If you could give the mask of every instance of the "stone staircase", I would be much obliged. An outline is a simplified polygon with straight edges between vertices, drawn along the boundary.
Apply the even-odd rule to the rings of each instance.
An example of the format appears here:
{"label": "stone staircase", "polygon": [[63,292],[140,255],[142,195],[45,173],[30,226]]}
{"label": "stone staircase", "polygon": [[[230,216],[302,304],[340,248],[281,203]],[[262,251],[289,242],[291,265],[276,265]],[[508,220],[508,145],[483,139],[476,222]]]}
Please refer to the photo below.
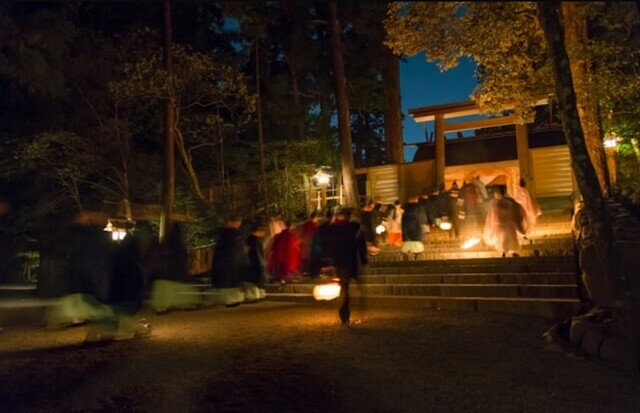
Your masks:
{"label": "stone staircase", "polygon": [[[573,252],[573,242],[570,229],[570,210],[566,207],[557,207],[558,202],[543,205],[543,213],[536,226],[527,236],[531,242],[524,245],[519,257],[502,257],[492,248],[480,244],[468,249],[461,249],[462,242],[473,237],[481,238],[481,226],[472,218],[465,221],[457,240],[453,240],[448,232],[437,229],[432,230],[424,252],[416,257],[405,257],[397,247],[383,247],[381,253],[373,258],[358,283],[351,286],[352,296],[363,298],[367,306],[399,307],[404,306],[435,309],[451,309],[535,314],[551,319],[563,319],[575,313],[580,307],[579,293],[577,285],[577,264]],[[313,287],[324,280],[308,280],[283,286],[267,285],[267,300],[312,302]]]}
{"label": "stone staircase", "polygon": [[[543,212],[535,226],[527,233],[527,240],[522,240],[522,247],[521,256],[558,255],[573,254],[573,240],[570,227],[571,215],[570,205],[568,202],[562,203],[557,199],[553,198],[547,201],[541,201]],[[484,245],[482,241],[482,235],[484,224],[484,214],[479,216],[471,215],[461,222],[461,226],[458,238],[454,240],[452,231],[444,231],[438,228],[431,229],[424,252],[415,257],[418,260],[432,260],[499,257],[499,253],[492,247]],[[406,260],[411,257],[403,256],[399,247],[383,246],[381,253],[377,256],[371,258],[371,262]],[[475,238],[481,242],[466,250],[462,247],[464,242]]]}

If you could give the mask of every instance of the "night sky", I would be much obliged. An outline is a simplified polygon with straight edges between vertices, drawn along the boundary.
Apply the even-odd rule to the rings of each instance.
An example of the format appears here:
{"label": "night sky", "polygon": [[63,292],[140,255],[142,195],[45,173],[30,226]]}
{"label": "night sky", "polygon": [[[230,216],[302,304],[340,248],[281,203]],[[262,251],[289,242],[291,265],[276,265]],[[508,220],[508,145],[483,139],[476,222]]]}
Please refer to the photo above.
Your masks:
{"label": "night sky", "polygon": [[[435,63],[426,62],[424,53],[407,59],[405,63],[400,64],[402,110],[404,118],[403,125],[404,143],[425,142],[425,137],[422,125],[415,122],[408,114],[408,110],[414,108],[469,100],[471,93],[476,85],[476,80],[474,76],[475,63],[465,58],[458,67],[442,73]],[[409,147],[405,149],[405,161],[411,161],[416,149]]]}

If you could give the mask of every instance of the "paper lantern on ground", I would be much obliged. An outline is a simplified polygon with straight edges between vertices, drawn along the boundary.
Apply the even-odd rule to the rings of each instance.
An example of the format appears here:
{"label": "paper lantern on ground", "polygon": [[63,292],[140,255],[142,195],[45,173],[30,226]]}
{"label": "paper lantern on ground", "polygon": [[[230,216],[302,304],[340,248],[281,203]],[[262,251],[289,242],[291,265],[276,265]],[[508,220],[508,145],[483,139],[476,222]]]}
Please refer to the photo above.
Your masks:
{"label": "paper lantern on ground", "polygon": [[313,296],[315,300],[320,301],[329,301],[338,298],[340,295],[341,287],[339,279],[333,279],[329,282],[321,285],[316,285],[313,289]]}
{"label": "paper lantern on ground", "polygon": [[452,228],[452,224],[449,220],[448,222],[448,217],[443,217],[442,220],[439,225],[440,229],[445,230],[449,230]]}

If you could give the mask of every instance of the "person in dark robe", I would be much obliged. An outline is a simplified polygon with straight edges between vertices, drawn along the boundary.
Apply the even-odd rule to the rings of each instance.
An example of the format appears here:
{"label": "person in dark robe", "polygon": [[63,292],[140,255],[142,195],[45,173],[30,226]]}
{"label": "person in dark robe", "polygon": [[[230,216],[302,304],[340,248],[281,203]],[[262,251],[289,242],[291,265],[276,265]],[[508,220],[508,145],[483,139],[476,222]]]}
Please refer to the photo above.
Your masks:
{"label": "person in dark robe", "polygon": [[137,337],[150,333],[150,326],[144,319],[136,320],[136,314],[141,310],[144,280],[139,258],[140,254],[140,245],[134,230],[134,223],[129,221],[126,225],[126,234],[123,240],[117,243],[113,255],[111,296],[109,303],[113,308],[118,324],[118,339]]}
{"label": "person in dark robe", "polygon": [[372,213],[372,226],[374,230],[374,240],[373,245],[377,248],[382,239],[385,232],[378,233],[378,228],[382,225],[383,221],[383,217],[382,204],[378,202],[374,204],[374,207]]}
{"label": "person in dark robe", "polygon": [[266,264],[266,260],[264,252],[264,248],[262,242],[266,234],[266,230],[265,226],[258,223],[254,223],[251,228],[251,234],[247,237],[246,242],[248,253],[249,265],[244,281],[252,283],[261,288],[263,287],[266,282],[265,268]]}
{"label": "person in dark robe", "polygon": [[348,326],[351,322],[350,318],[351,314],[349,291],[349,287],[351,280],[356,280],[362,266],[368,263],[366,243],[363,233],[361,229],[361,224],[350,220],[351,210],[344,208],[338,210],[330,227],[331,255],[337,276],[340,280],[341,288],[341,303],[338,313],[340,319],[343,325]]}
{"label": "person in dark robe", "polygon": [[45,323],[50,327],[88,323],[87,335],[84,343],[105,342],[113,339],[117,330],[117,319],[110,305],[112,296],[113,280],[113,249],[115,245],[111,239],[111,234],[103,230],[104,224],[96,222],[83,212],[79,212],[73,216],[69,227],[63,229],[65,234],[61,240],[65,253],[67,280],[65,291],[58,300],[58,305],[48,308],[45,317]]}
{"label": "person in dark robe", "polygon": [[436,199],[439,194],[438,188],[434,188],[422,195],[419,202],[422,206],[426,214],[428,225],[431,229],[437,226],[439,222],[436,220],[440,218],[440,212],[436,203]]}
{"label": "person in dark robe", "polygon": [[186,282],[188,271],[188,261],[189,255],[180,224],[172,222],[162,242],[157,245],[155,254],[151,254],[151,259],[155,262],[147,265],[155,264],[153,274],[149,274],[152,280],[151,305],[159,315],[173,308],[184,309],[193,309],[199,305],[199,297],[196,288]]}
{"label": "person in dark robe", "polygon": [[214,252],[212,268],[212,286],[215,288],[236,288],[241,286],[242,281],[245,276],[249,263],[243,235],[239,228],[242,222],[242,218],[238,216],[230,216],[219,230]]}
{"label": "person in dark robe", "polygon": [[458,239],[460,231],[461,222],[461,218],[465,216],[460,214],[464,207],[464,202],[460,195],[460,190],[456,180],[454,180],[450,189],[443,195],[446,197],[447,209],[447,216],[450,223],[451,221],[452,227],[449,233],[451,238]]}
{"label": "person in dark robe", "polygon": [[418,196],[408,198],[408,202],[404,207],[405,212],[402,217],[402,239],[403,237],[402,252],[405,254],[416,256],[424,251],[422,227],[426,225],[427,219],[423,209],[419,203]]}
{"label": "person in dark robe", "polygon": [[331,238],[330,234],[331,230],[330,226],[333,220],[333,208],[328,208],[325,213],[325,217],[324,221],[320,223],[312,239],[311,247],[310,268],[310,274],[312,278],[318,277],[324,270],[332,267],[333,263],[331,257]]}
{"label": "person in dark robe", "polygon": [[370,201],[363,206],[360,213],[361,217],[362,230],[364,235],[367,246],[367,249],[370,255],[375,255],[379,254],[380,250],[376,245],[376,228],[374,212],[375,203],[372,201]]}

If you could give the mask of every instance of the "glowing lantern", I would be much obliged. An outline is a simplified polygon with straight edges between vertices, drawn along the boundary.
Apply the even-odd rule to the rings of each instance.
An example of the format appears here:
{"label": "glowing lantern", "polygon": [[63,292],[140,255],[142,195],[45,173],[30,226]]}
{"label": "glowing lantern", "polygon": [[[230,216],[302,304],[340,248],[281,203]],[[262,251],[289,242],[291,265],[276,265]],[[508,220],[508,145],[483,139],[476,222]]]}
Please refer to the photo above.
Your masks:
{"label": "glowing lantern", "polygon": [[452,223],[448,221],[448,219],[447,217],[443,217],[442,220],[439,225],[440,229],[445,230],[450,230],[452,227]]}
{"label": "glowing lantern", "polygon": [[608,134],[605,138],[603,142],[603,146],[608,149],[613,149],[617,147],[618,145],[619,138],[617,135],[613,134]]}
{"label": "glowing lantern", "polygon": [[463,243],[461,247],[463,249],[467,249],[471,248],[479,243],[481,241],[477,238],[471,238]]}
{"label": "glowing lantern", "polygon": [[386,227],[382,224],[378,225],[375,230],[377,234],[381,234],[385,232],[386,231]]}
{"label": "glowing lantern", "polygon": [[313,290],[313,296],[315,300],[320,301],[329,301],[338,298],[340,295],[341,287],[338,279],[333,279],[328,283],[315,286]]}
{"label": "glowing lantern", "polygon": [[107,232],[113,232],[114,228],[114,227],[111,221],[109,219],[108,222],[104,229],[103,230]]}
{"label": "glowing lantern", "polygon": [[115,241],[120,241],[124,239],[126,235],[126,230],[120,229],[116,229],[112,231],[112,240]]}

